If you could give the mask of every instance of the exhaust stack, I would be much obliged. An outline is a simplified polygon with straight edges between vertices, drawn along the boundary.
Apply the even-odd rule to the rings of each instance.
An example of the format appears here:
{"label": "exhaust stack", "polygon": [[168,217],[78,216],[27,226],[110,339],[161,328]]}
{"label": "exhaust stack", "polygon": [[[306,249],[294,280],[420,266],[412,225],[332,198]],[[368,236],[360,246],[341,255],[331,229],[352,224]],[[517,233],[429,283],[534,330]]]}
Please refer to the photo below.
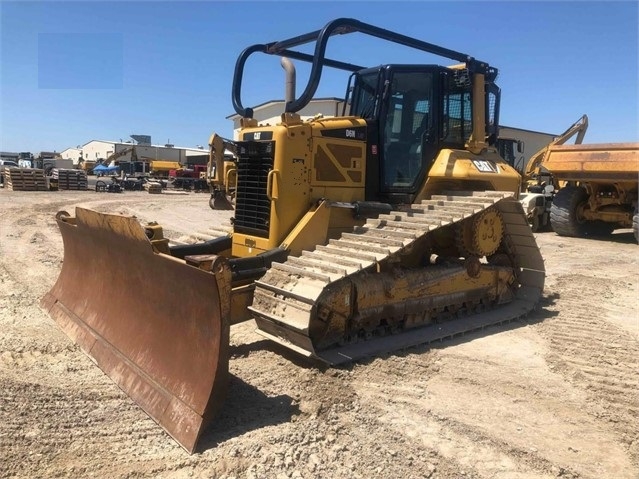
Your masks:
{"label": "exhaust stack", "polygon": [[280,62],[282,67],[285,71],[285,104],[289,104],[295,100],[296,78],[296,72],[295,67],[292,61],[288,58],[282,57]]}

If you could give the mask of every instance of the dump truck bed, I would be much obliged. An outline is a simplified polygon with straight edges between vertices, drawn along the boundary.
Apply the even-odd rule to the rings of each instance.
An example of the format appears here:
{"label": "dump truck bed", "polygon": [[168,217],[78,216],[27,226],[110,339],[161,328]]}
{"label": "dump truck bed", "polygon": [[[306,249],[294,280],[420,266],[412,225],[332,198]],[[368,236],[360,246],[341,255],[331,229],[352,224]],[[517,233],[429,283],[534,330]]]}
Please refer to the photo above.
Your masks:
{"label": "dump truck bed", "polygon": [[618,181],[637,181],[639,174],[639,143],[603,143],[599,144],[559,145],[551,147],[543,165],[553,176],[556,180],[573,181],[613,182]]}

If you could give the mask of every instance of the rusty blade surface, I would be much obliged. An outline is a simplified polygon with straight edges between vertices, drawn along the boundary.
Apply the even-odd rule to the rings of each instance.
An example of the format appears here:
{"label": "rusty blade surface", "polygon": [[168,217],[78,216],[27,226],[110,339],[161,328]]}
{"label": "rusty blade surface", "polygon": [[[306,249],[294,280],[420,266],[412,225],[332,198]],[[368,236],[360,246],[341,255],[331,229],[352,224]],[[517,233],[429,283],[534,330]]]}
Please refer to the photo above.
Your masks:
{"label": "rusty blade surface", "polygon": [[60,276],[50,292],[43,298],[42,303],[66,334],[84,350],[113,381],[190,453],[194,450],[200,434],[224,399],[228,381],[230,277],[216,263],[217,273],[209,272],[187,265],[183,261],[155,251],[136,218],[95,212],[77,207],[75,221],[59,212],[58,221],[64,244],[64,260]]}

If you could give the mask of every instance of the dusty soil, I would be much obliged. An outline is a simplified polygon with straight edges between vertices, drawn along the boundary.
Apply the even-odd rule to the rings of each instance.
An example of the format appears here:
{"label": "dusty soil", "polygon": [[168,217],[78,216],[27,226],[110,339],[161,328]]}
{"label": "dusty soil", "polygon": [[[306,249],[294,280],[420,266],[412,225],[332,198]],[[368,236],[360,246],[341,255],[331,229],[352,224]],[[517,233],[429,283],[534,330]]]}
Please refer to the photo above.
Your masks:
{"label": "dusty soil", "polygon": [[90,192],[0,192],[0,478],[64,477],[264,478],[629,478],[639,478],[639,250],[629,230],[618,232],[606,241],[561,238],[552,233],[536,234],[549,271],[541,309],[526,319],[430,347],[418,347],[340,368],[323,369],[286,354],[255,333],[252,321],[231,327],[231,383],[228,398],[218,419],[204,434],[198,454],[188,455],[81,352],[39,306],[39,300],[53,284],[59,272],[63,255],[62,243],[54,218],[56,211],[82,205],[99,210],[134,214],[144,221],[156,220],[164,225],[168,236],[185,241],[190,234],[228,223],[229,213],[210,211],[206,194],[150,195],[146,193],[102,194]]}

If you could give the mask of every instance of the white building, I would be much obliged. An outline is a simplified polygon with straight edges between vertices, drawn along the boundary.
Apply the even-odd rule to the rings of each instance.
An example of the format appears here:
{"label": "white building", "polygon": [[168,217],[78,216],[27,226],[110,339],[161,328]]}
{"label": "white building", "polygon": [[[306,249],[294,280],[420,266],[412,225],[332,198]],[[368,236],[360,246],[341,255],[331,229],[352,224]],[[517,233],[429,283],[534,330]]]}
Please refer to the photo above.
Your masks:
{"label": "white building", "polygon": [[91,161],[97,161],[103,159],[107,159],[115,153],[123,153],[117,159],[124,162],[131,160],[131,156],[132,148],[135,147],[136,155],[139,161],[155,161],[159,160],[180,162],[178,163],[185,165],[193,163],[189,158],[198,158],[202,155],[207,155],[208,151],[202,148],[177,147],[173,145],[141,145],[131,141],[124,142],[120,141],[92,140],[81,146],[81,155],[83,159]]}
{"label": "white building", "polygon": [[60,153],[60,157],[63,159],[70,159],[72,160],[74,165],[78,165],[80,156],[81,156],[82,150],[79,146],[75,148],[68,148],[64,150]]}

